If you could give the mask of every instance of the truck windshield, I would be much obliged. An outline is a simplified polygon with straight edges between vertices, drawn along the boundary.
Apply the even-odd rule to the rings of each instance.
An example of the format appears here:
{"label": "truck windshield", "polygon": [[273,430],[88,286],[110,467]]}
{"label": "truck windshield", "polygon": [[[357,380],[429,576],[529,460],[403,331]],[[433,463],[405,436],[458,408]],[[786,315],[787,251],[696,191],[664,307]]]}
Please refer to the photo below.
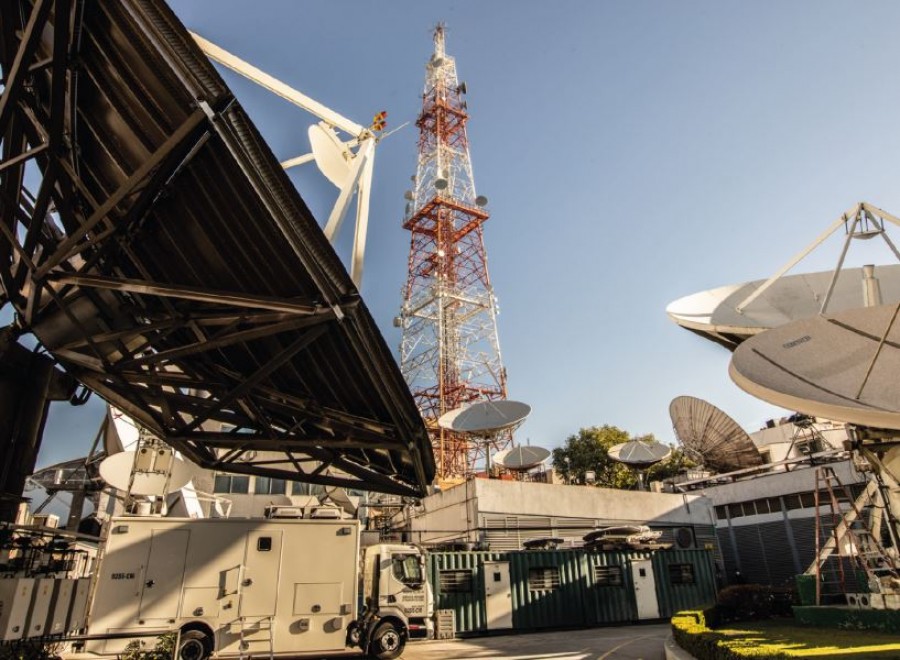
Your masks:
{"label": "truck windshield", "polygon": [[392,556],[392,564],[394,576],[403,583],[410,586],[417,587],[421,585],[423,581],[423,577],[419,555],[411,554],[398,554]]}

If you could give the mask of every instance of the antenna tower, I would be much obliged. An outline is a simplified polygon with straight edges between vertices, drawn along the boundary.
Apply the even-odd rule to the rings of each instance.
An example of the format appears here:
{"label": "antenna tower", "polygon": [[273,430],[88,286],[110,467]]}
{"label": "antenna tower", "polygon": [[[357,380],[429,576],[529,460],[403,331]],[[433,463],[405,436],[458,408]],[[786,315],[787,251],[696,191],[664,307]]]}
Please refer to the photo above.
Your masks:
{"label": "antenna tower", "polygon": [[438,464],[437,479],[447,481],[473,474],[478,459],[491,449],[503,449],[511,441],[511,431],[497,437],[490,447],[470,441],[466,436],[437,426],[440,415],[475,401],[506,399],[506,373],[502,364],[496,326],[497,305],[489,277],[482,228],[489,215],[484,208],[488,199],[476,195],[466,129],[468,119],[465,84],[458,81],[454,58],[445,53],[445,28],[441,23],[434,29],[434,52],[427,64],[422,109],[416,123],[419,128],[417,169],[412,190],[408,191],[403,227],[411,232],[408,274],[399,323],[403,330],[400,351],[401,369],[429,429]]}

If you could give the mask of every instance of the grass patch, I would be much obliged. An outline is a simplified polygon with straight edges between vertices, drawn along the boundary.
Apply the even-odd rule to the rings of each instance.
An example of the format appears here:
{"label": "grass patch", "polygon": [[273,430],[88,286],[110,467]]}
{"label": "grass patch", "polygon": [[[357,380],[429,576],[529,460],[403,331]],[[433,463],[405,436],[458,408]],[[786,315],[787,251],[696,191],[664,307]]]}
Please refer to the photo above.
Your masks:
{"label": "grass patch", "polygon": [[720,629],[715,631],[729,636],[758,639],[764,644],[772,646],[789,657],[818,658],[843,658],[863,660],[888,658],[897,659],[900,655],[900,639],[894,634],[860,630],[850,630],[808,627],[797,625],[791,621],[782,621],[774,620],[749,622],[742,624],[730,624],[727,629]]}
{"label": "grass patch", "polygon": [[723,628],[709,629],[701,612],[699,616],[684,617],[678,616],[673,618],[673,631],[679,644],[703,660],[736,660],[742,658],[819,658],[831,660],[856,660],[895,659],[900,658],[900,640],[896,634],[862,630],[808,627],[799,625],[792,620],[765,620],[726,624]]}

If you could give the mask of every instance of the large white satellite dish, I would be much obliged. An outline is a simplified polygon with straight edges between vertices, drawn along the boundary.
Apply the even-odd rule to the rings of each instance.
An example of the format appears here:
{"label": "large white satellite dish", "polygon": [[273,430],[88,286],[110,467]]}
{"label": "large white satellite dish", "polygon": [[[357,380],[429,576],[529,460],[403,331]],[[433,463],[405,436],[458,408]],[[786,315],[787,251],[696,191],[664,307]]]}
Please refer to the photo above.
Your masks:
{"label": "large white satellite dish", "polygon": [[672,400],[670,407],[670,415],[676,435],[688,456],[710,470],[726,472],[762,465],[762,457],[745,430],[723,411],[707,401],[688,396],[679,396]]}
{"label": "large white satellite dish", "polygon": [[[853,239],[870,239],[879,235],[900,262],[900,252],[888,236],[885,228],[887,224],[900,225],[898,218],[864,201],[856,205],[838,218],[817,238],[768,279],[724,286],[682,297],[669,304],[665,311],[676,324],[732,349],[748,338],[765,330],[822,313],[835,313],[848,309],[900,301],[900,265],[865,266],[861,268],[842,268]],[[845,230],[844,243],[835,270],[793,275],[786,274],[840,228]]]}
{"label": "large white satellite dish", "polygon": [[328,180],[338,188],[343,188],[346,184],[351,172],[350,159],[352,155],[333,129],[323,122],[309,126],[308,132],[311,148],[317,167]]}
{"label": "large white satellite dish", "polygon": [[505,400],[486,401],[473,404],[467,407],[453,410],[441,416],[438,420],[438,425],[442,428],[460,433],[465,433],[473,435],[488,435],[497,434],[502,431],[516,428],[526,419],[531,410],[530,406],[521,402]]}
{"label": "large white satellite dish", "polygon": [[[800,319],[817,316],[834,274],[830,271],[785,276],[772,283],[765,292],[756,298],[741,311],[737,309],[738,305],[762,286],[766,281],[758,280],[736,285],[730,285],[690,295],[674,301],[667,306],[666,312],[675,323],[733,349],[740,342],[765,330]],[[844,268],[835,281],[829,308],[832,313],[865,306],[863,288],[865,277],[864,268]],[[900,301],[900,265],[877,266],[873,272],[880,286],[882,301]]]}
{"label": "large white satellite dish", "polygon": [[900,429],[900,321],[898,315],[900,304],[863,308],[797,321],[768,331],[746,341],[736,349],[729,367],[729,373],[736,384],[749,393],[770,403],[818,417],[881,429]]}
{"label": "large white satellite dish", "polygon": [[134,471],[133,480],[131,476],[135,461],[135,453],[131,451],[124,451],[112,455],[106,458],[100,463],[99,470],[101,478],[107,483],[117,489],[128,492],[129,488],[132,495],[150,496],[154,495],[159,496],[182,488],[190,482],[192,477],[191,470],[184,460],[173,456],[171,464],[171,473],[170,477],[166,472],[148,472]]}

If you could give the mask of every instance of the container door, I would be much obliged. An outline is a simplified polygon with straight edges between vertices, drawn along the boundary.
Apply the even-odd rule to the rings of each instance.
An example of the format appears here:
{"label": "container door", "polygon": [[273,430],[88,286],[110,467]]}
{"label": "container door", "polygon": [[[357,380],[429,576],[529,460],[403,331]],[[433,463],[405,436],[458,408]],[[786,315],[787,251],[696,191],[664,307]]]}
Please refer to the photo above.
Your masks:
{"label": "container door", "polygon": [[181,595],[183,577],[190,531],[186,529],[158,529],[153,531],[145,570],[142,579],[139,617],[146,619],[169,619],[177,616]]}
{"label": "container door", "polygon": [[278,592],[282,547],[282,533],[279,529],[249,532],[247,542],[243,573],[240,586],[240,615],[246,617],[264,617],[274,615]]}
{"label": "container door", "polygon": [[645,560],[631,560],[631,568],[637,609],[638,619],[660,619],[653,569],[651,560]]}
{"label": "container door", "polygon": [[488,630],[504,629],[513,627],[511,590],[509,562],[484,562],[485,584],[485,597],[486,601],[485,608]]}

